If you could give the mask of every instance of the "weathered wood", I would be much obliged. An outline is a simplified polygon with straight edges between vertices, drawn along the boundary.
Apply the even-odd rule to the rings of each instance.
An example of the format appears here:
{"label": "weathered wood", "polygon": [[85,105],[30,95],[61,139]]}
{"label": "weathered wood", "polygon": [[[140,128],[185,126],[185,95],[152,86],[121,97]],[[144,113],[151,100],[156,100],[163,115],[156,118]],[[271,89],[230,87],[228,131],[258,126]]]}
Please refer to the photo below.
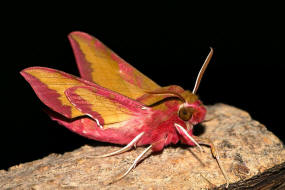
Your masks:
{"label": "weathered wood", "polygon": [[[123,154],[107,158],[95,158],[94,155],[99,155],[119,149],[121,147],[108,144],[105,146],[92,146],[86,145],[76,150],[60,155],[52,154],[42,159],[27,163],[11,167],[8,171],[0,170],[0,189],[203,189],[208,189],[213,188],[213,183],[217,189],[223,189],[225,186],[225,180],[221,173],[215,160],[212,156],[208,148],[204,148],[206,152],[201,152],[195,147],[190,148],[180,145],[168,147],[161,153],[153,155],[149,155],[139,164],[135,170],[122,180],[112,184],[108,184],[112,179],[126,170],[143,149],[141,147]],[[208,107],[207,121],[201,126],[196,127],[198,133],[202,133],[201,136],[211,138],[219,151],[221,160],[230,179],[231,184],[229,189],[252,189],[256,188],[269,189],[273,188],[278,189],[284,189],[285,185],[285,150],[281,141],[269,131],[267,130],[265,126],[252,119],[247,112],[241,110],[224,104],[218,104]]]}
{"label": "weathered wood", "polygon": [[[284,190],[285,188],[285,162],[283,162],[283,163],[273,167],[247,180],[242,180],[231,185],[230,189],[242,190],[245,189],[260,189],[265,190],[269,189],[280,190]],[[221,188],[216,188],[219,189],[223,189]]]}

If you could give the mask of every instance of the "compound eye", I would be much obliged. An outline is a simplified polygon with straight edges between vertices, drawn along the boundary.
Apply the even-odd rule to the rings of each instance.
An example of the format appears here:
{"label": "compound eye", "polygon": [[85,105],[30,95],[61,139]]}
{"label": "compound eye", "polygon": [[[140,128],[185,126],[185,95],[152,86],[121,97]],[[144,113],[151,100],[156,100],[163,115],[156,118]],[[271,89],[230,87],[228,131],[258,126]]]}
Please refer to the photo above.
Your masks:
{"label": "compound eye", "polygon": [[195,110],[191,107],[186,107],[188,108],[184,107],[181,107],[179,110],[178,115],[182,120],[186,121],[190,120],[194,111]]}

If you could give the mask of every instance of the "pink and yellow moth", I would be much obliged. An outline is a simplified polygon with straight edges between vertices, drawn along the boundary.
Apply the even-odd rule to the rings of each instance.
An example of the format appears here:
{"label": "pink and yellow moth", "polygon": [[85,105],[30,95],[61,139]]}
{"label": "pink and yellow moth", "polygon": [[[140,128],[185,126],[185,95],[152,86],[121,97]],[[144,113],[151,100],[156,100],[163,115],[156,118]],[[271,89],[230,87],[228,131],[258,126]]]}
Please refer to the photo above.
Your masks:
{"label": "pink and yellow moth", "polygon": [[220,162],[218,153],[213,144],[210,140],[199,137],[193,135],[193,126],[203,121],[206,114],[206,109],[196,95],[203,74],[213,54],[212,48],[203,65],[198,75],[194,88],[191,92],[175,85],[163,87],[160,86],[137,70],[104,45],[97,39],[83,32],[72,32],[68,37],[72,46],[81,78],[66,73],[58,70],[42,67],[33,67],[27,68],[21,71],[21,75],[27,80],[41,101],[53,111],[49,113],[51,118],[72,131],[85,137],[99,141],[127,145],[117,151],[99,156],[104,157],[115,155],[129,150],[135,146],[148,146],[135,160],[128,170],[117,179],[120,179],[127,175],[136,165],[148,151],[156,152],[160,151],[169,144],[175,144],[180,141],[191,146],[197,146],[201,148],[199,144],[205,144],[210,146],[214,157],[215,157],[228,184],[228,178]]}

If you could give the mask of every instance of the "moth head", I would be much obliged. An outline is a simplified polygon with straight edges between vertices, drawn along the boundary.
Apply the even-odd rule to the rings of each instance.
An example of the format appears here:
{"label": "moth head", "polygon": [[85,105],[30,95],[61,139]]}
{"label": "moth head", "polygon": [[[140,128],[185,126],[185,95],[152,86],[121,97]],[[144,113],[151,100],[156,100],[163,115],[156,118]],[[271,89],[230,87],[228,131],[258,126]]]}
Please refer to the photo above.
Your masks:
{"label": "moth head", "polygon": [[178,117],[185,122],[189,123],[193,125],[195,125],[203,121],[205,117],[206,113],[206,110],[204,106],[199,99],[194,102],[189,104],[190,103],[185,103],[181,104],[178,110]]}
{"label": "moth head", "polygon": [[189,121],[191,118],[195,110],[191,107],[181,106],[178,112],[178,114],[179,118],[183,120],[184,121]]}

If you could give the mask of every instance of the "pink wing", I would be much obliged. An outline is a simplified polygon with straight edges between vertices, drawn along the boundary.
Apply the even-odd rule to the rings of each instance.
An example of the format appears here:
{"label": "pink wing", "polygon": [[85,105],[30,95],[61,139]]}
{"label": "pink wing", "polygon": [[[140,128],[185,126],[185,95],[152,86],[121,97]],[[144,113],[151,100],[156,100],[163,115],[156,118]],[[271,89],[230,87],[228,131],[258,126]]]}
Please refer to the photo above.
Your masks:
{"label": "pink wing", "polygon": [[[140,109],[144,106],[143,105],[120,94],[83,79],[74,76],[58,70],[41,67],[31,67],[21,71],[22,76],[28,81],[41,101],[54,111],[68,118],[74,118],[85,115],[88,115],[99,121],[102,125],[106,124],[119,122],[130,119],[134,115],[142,113],[147,110]],[[92,107],[92,110],[88,111],[86,110]]]}
{"label": "pink wing", "polygon": [[85,86],[96,85],[85,80],[66,73],[64,72],[53,69],[42,67],[32,67],[24,69],[20,73],[27,81],[31,86],[41,101],[55,112],[59,113],[68,118],[72,118],[84,115],[79,111],[69,102],[64,93],[65,90],[71,87],[76,86]]}

